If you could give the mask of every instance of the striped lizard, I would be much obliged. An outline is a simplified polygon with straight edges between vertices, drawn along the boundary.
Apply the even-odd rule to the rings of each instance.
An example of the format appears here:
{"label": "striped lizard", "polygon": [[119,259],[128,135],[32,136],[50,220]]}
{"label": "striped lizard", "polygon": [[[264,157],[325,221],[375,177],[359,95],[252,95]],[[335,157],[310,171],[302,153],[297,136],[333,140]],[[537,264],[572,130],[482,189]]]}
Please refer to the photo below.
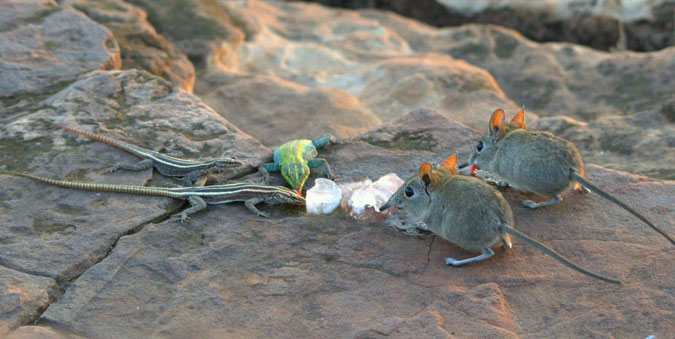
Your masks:
{"label": "striped lizard", "polygon": [[132,154],[145,159],[135,164],[121,163],[107,170],[113,172],[119,169],[133,170],[135,171],[147,169],[154,166],[158,172],[165,176],[174,177],[182,177],[182,180],[189,186],[196,184],[203,185],[206,174],[220,171],[225,168],[246,165],[242,162],[234,158],[222,158],[199,161],[182,159],[163,154],[100,135],[87,132],[53,122],[50,123],[72,133],[85,137],[92,140],[102,142],[109,145]]}
{"label": "striped lizard", "polygon": [[9,172],[4,174],[28,178],[48,184],[68,188],[83,190],[110,192],[184,199],[188,200],[191,206],[180,213],[173,215],[171,218],[183,222],[189,219],[189,215],[193,214],[206,208],[208,204],[221,204],[233,202],[244,202],[246,207],[255,214],[262,217],[268,217],[268,214],[257,209],[255,205],[262,202],[270,204],[284,204],[305,205],[305,199],[294,191],[282,186],[271,186],[248,183],[239,183],[193,187],[151,187],[127,185],[99,184],[65,181],[45,178],[28,174]]}
{"label": "striped lizard", "polygon": [[303,139],[290,141],[280,146],[274,150],[273,163],[267,163],[260,166],[259,170],[265,178],[266,182],[270,181],[269,171],[280,172],[289,185],[301,196],[301,190],[310,174],[310,168],[322,166],[324,172],[330,180],[334,176],[327,161],[322,158],[315,158],[318,154],[317,149],[321,148],[330,143],[335,143],[335,137],[330,134],[326,134],[314,140],[309,140]]}

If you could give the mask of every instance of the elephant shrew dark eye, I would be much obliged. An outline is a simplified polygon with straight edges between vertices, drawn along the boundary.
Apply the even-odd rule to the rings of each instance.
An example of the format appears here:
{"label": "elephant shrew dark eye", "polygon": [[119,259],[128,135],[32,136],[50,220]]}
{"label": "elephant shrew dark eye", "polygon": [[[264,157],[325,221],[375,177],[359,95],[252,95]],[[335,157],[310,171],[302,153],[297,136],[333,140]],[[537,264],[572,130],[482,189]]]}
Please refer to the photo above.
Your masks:
{"label": "elephant shrew dark eye", "polygon": [[483,142],[481,141],[479,141],[476,147],[477,152],[481,152],[484,146]]}
{"label": "elephant shrew dark eye", "polygon": [[413,196],[414,194],[414,190],[410,187],[406,187],[404,191],[405,196],[409,198]]}

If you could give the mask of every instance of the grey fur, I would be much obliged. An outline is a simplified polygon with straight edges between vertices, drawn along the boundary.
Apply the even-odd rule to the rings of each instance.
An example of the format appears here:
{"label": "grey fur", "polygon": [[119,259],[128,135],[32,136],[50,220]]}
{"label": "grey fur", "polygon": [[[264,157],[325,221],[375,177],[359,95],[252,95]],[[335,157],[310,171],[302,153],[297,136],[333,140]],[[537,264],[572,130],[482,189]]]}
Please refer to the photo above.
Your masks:
{"label": "grey fur", "polygon": [[[590,192],[586,186],[592,185],[584,176],[584,164],[580,154],[574,144],[549,132],[538,131],[516,126],[512,123],[505,124],[503,110],[496,110],[488,125],[488,132],[480,138],[479,143],[473,150],[468,163],[475,165],[504,179],[514,189],[531,192],[551,197],[549,201],[538,203],[531,201],[524,201],[522,205],[533,209],[555,204],[563,200],[561,195],[573,188],[581,192]],[[644,217],[613,196],[594,186],[592,188],[602,196],[615,203],[637,217],[674,244],[675,240]]]}
{"label": "grey fur", "polygon": [[507,202],[496,189],[477,178],[452,174],[449,170],[433,170],[436,179],[427,185],[418,175],[414,175],[405,182],[381,209],[382,210],[392,207],[402,208],[426,224],[430,231],[466,250],[482,254],[472,258],[461,260],[446,258],[446,264],[457,266],[490,258],[494,253],[489,249],[502,243],[506,249],[511,248],[510,235],[550,255],[557,260],[577,271],[595,278],[614,283],[620,283],[620,281],[602,276],[589,271],[573,263],[546,246],[515,230],[512,212]]}

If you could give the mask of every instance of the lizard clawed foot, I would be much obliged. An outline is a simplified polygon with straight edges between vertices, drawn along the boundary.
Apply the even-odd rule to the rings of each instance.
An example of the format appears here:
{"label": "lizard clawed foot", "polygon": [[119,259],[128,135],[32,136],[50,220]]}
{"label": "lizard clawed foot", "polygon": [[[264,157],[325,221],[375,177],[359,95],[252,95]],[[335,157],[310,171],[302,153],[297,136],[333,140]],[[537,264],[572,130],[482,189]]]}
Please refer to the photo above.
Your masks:
{"label": "lizard clawed foot", "polygon": [[176,138],[166,140],[163,146],[156,151],[162,153],[172,156],[177,157],[183,157],[183,153],[177,150],[179,144]]}
{"label": "lizard clawed foot", "polygon": [[175,214],[170,217],[170,220],[173,221],[179,221],[182,223],[190,219],[185,212],[180,212],[182,213]]}
{"label": "lizard clawed foot", "polygon": [[262,182],[266,185],[269,185],[271,181],[271,177],[268,170],[263,166],[265,165],[260,165],[262,166],[259,166],[258,170],[262,175],[264,181]]}
{"label": "lizard clawed foot", "polygon": [[421,237],[422,235],[423,234],[419,232],[418,228],[412,227],[410,227],[404,230],[404,234],[410,236]]}
{"label": "lizard clawed foot", "polygon": [[120,167],[116,165],[117,166],[113,166],[109,168],[105,169],[102,170],[104,174],[105,173],[112,173],[120,169]]}
{"label": "lizard clawed foot", "polygon": [[430,231],[426,224],[424,222],[420,221],[416,221],[414,224],[414,227],[421,230],[426,231]]}
{"label": "lizard clawed foot", "polygon": [[255,214],[257,215],[259,215],[257,216],[268,218],[270,216],[269,213],[264,212],[260,211]]}

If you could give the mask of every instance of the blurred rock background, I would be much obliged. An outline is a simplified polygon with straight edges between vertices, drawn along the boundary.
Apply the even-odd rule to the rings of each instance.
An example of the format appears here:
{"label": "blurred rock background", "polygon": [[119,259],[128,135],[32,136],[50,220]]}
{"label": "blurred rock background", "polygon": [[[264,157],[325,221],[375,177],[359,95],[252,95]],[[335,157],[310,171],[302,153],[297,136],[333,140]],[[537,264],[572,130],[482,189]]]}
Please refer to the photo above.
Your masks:
{"label": "blurred rock background", "polygon": [[463,25],[469,23],[495,24],[516,30],[529,39],[540,42],[569,42],[583,45],[602,50],[617,48],[620,39],[624,40],[622,48],[638,51],[652,51],[672,46],[675,42],[675,0],[639,0],[635,1],[615,0],[433,0],[301,0],[308,2],[315,2],[330,6],[354,9],[374,8],[391,11],[420,21],[438,27]]}

